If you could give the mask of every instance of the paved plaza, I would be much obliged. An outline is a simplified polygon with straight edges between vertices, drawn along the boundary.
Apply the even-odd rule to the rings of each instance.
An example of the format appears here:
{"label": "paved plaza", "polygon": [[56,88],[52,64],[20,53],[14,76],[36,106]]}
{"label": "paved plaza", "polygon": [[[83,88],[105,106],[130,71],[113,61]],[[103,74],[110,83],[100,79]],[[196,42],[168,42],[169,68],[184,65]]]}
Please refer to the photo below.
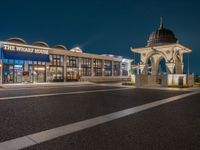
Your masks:
{"label": "paved plaza", "polygon": [[151,88],[136,88],[132,86],[122,86],[118,83],[110,84],[96,84],[87,82],[80,84],[76,83],[62,84],[37,84],[30,86],[23,85],[19,86],[15,85],[6,85],[0,89],[0,150],[14,150],[18,149],[31,150],[84,150],[141,150],[178,149],[191,150],[199,149],[200,145],[199,138],[200,140],[200,100],[200,92],[199,88],[185,89]]}

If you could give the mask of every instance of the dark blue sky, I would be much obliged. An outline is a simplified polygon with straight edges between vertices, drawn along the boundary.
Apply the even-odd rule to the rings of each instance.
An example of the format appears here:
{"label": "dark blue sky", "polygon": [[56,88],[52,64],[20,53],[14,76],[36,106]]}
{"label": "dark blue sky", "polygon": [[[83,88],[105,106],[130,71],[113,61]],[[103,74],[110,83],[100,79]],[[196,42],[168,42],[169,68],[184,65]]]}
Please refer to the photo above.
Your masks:
{"label": "dark blue sky", "polygon": [[110,53],[124,56],[129,58],[133,58],[133,55],[129,47],[141,47],[145,46],[151,32],[155,30],[159,25],[160,16],[164,16],[164,26],[172,30],[180,42],[190,47],[193,51],[190,57],[191,68],[191,72],[200,72],[200,41],[200,2],[197,0],[134,0],[73,0],[28,0],[6,1],[0,0],[0,15],[1,19],[0,34],[0,40],[4,40],[11,37],[18,37],[22,38],[31,44],[35,41],[41,40],[46,42],[51,46],[58,44],[64,44],[69,49],[79,45],[85,52],[101,54],[106,53]]}

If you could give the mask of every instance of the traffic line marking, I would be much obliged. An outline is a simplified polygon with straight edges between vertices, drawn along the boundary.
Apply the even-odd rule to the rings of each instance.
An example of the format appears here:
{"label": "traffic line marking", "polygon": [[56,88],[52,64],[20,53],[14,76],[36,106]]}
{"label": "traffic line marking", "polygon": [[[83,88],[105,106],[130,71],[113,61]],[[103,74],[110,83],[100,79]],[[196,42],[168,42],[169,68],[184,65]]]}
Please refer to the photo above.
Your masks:
{"label": "traffic line marking", "polygon": [[124,117],[135,114],[135,113],[150,109],[164,104],[179,100],[180,99],[199,93],[200,92],[190,92],[192,93],[188,93],[168,98],[156,101],[138,106],[127,109],[120,111],[97,117],[78,122],[70,124],[55,128],[43,131],[29,135],[0,143],[0,150],[16,150],[24,148],[38,144],[44,142],[66,135],[92,127],[108,122]]}

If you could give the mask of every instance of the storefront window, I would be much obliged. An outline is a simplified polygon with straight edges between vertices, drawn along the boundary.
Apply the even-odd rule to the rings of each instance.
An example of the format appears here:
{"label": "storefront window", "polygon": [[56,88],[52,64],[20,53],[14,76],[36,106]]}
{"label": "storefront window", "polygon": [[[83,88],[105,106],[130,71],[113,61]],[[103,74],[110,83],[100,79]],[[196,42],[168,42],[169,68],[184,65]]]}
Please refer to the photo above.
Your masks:
{"label": "storefront window", "polygon": [[78,61],[79,63],[78,59],[80,58],[72,56],[68,56],[67,59],[67,67],[78,67]]}
{"label": "storefront window", "polygon": [[71,56],[67,56],[67,74],[66,72],[67,77],[67,81],[78,81],[80,77],[79,72],[79,58],[77,57]]}
{"label": "storefront window", "polygon": [[114,76],[120,76],[120,62],[114,62]]}
{"label": "storefront window", "polygon": [[112,61],[105,60],[104,63],[104,76],[112,76]]}
{"label": "storefront window", "polygon": [[45,82],[46,80],[46,67],[45,62],[37,61],[16,60],[11,59],[3,59],[3,83],[14,83],[31,82]]}
{"label": "storefront window", "polygon": [[5,59],[4,59],[3,60],[3,83],[19,83],[23,82],[23,78],[21,77],[23,77],[24,65],[24,61],[22,60]]}
{"label": "storefront window", "polygon": [[93,59],[93,64],[94,76],[102,76],[102,68],[103,70],[102,64],[102,60],[98,59]]}
{"label": "storefront window", "polygon": [[32,82],[39,82],[39,83],[47,81],[46,80],[46,62],[36,61],[28,61],[28,71],[30,75],[31,81]]}
{"label": "storefront window", "polygon": [[50,63],[48,75],[48,81],[53,82],[62,82],[64,81],[63,66],[64,61],[62,60],[64,60],[64,56],[60,55],[50,55]]}
{"label": "storefront window", "polygon": [[81,76],[91,76],[91,71],[92,59],[90,58],[82,58],[80,59],[81,67]]}
{"label": "storefront window", "polygon": [[128,64],[126,63],[122,63],[122,76],[128,76]]}

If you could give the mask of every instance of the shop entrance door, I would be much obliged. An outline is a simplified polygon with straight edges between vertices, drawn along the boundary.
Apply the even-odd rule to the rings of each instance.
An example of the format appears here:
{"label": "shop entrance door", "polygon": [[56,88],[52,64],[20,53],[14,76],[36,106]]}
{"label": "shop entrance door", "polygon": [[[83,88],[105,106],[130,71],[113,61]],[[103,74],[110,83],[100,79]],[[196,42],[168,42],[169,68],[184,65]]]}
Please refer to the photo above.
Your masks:
{"label": "shop entrance door", "polygon": [[3,83],[14,83],[14,70],[13,65],[9,65],[5,64],[3,67]]}
{"label": "shop entrance door", "polygon": [[46,81],[46,73],[45,66],[33,66],[33,82],[41,83]]}
{"label": "shop entrance door", "polygon": [[23,81],[22,82],[23,70],[23,65],[14,65],[14,83],[22,83]]}
{"label": "shop entrance door", "polygon": [[78,68],[67,68],[67,81],[78,81],[79,79],[79,75]]}

